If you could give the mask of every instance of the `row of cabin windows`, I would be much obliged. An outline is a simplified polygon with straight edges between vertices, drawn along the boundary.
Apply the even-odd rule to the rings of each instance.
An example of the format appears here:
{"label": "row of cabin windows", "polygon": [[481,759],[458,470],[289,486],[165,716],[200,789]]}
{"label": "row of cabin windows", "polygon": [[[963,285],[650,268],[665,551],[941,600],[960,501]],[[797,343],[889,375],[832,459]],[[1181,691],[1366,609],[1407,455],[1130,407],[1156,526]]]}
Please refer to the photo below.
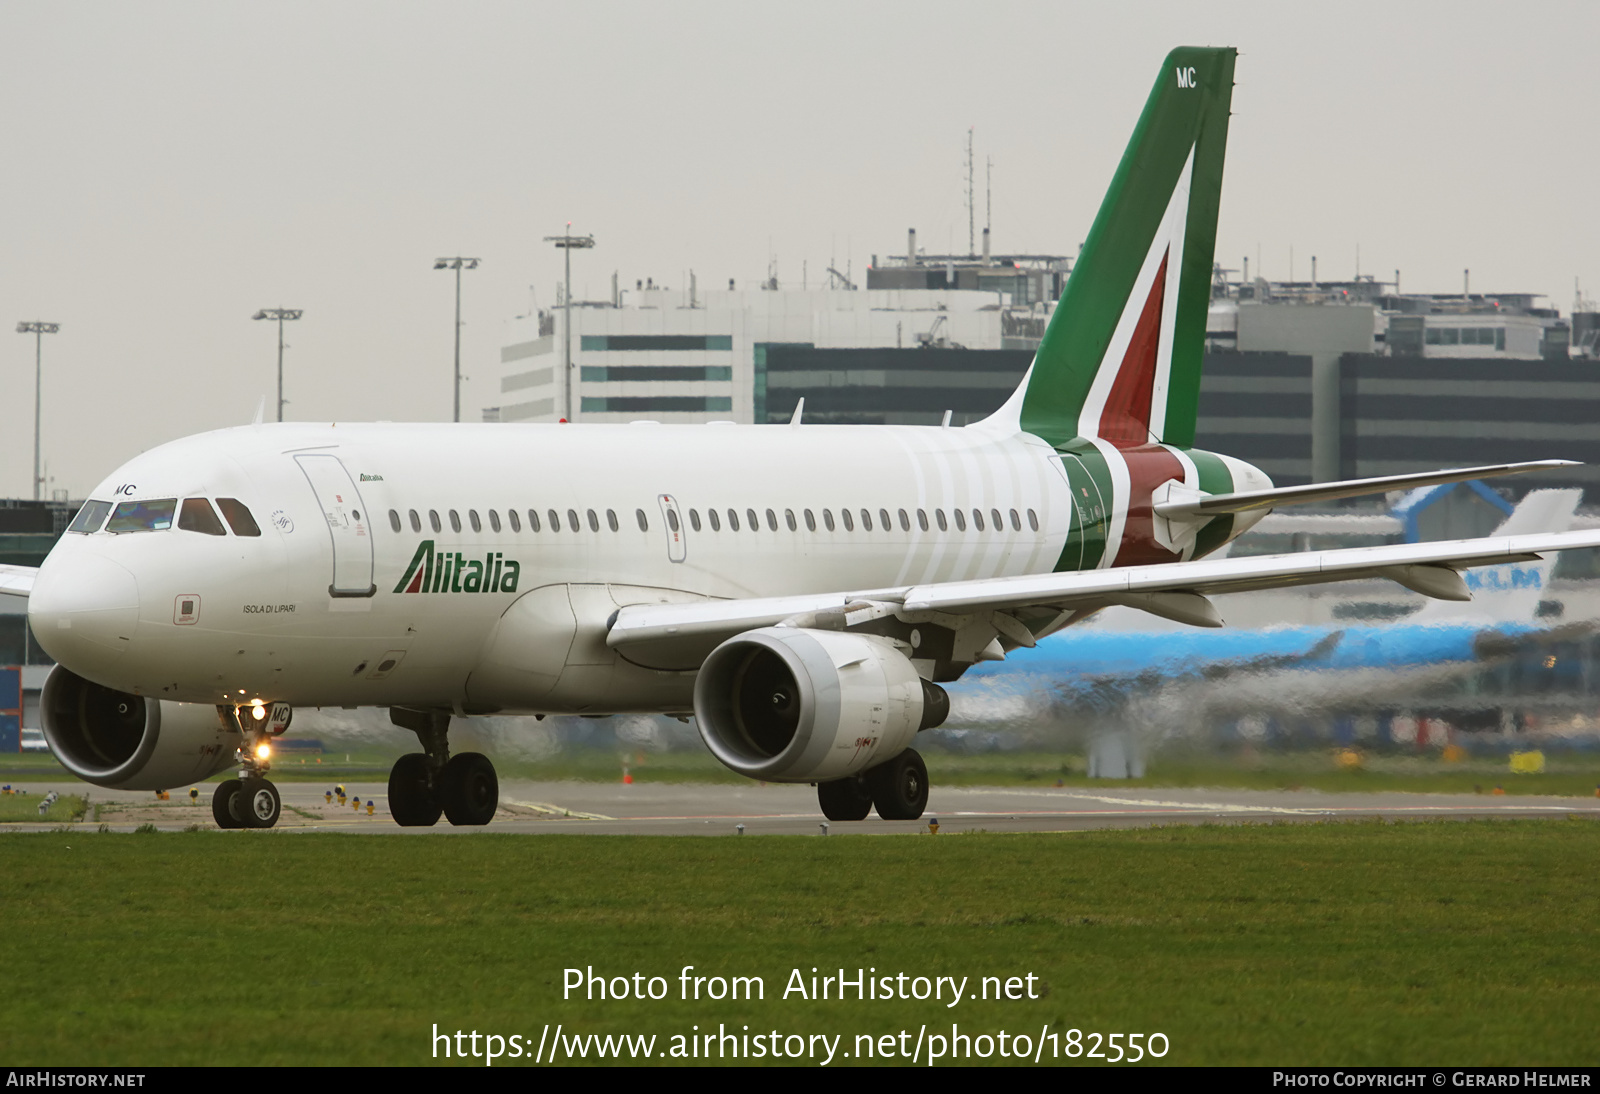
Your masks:
{"label": "row of cabin windows", "polygon": [[[958,532],[968,531],[969,518],[966,510],[952,509],[948,518],[943,508],[935,508],[931,523],[927,510],[916,509],[916,523],[924,533],[936,525],[939,531],[947,532],[953,523]],[[1005,531],[1008,519],[999,508],[970,510],[970,525],[974,531]],[[537,510],[526,511],[527,529],[538,534],[546,522],[550,530],[557,533],[563,529],[563,518],[557,510],[547,509],[543,523]],[[837,524],[832,509],[822,509],[821,526],[831,533],[841,525],[848,532],[856,530],[857,515],[848,509],[840,509]],[[810,533],[818,530],[818,520],[812,509],[804,509],[799,519],[793,509],[785,509],[784,522],[789,531],[798,531],[801,519]],[[417,510],[408,510],[405,523],[396,509],[388,513],[392,531],[401,533],[406,522],[415,534],[423,531],[423,520]],[[877,527],[891,532],[896,523],[889,510],[881,507],[876,513]],[[584,527],[577,510],[567,509],[565,515],[566,528],[578,533]],[[756,510],[751,507],[744,512],[745,526],[754,531],[761,529],[762,521]],[[706,522],[712,531],[721,531],[724,517],[715,509],[707,509]],[[874,513],[868,508],[858,510],[861,530],[874,531]],[[427,522],[433,533],[442,533],[445,525],[437,510],[428,510]],[[725,511],[727,527],[734,532],[741,529],[740,512],[731,507]],[[522,532],[522,519],[517,510],[507,510],[505,518],[512,532]],[[485,524],[476,510],[468,509],[467,522],[474,533],[481,533]],[[498,510],[487,510],[487,524],[495,534],[504,530]],[[464,524],[457,510],[446,511],[451,532],[462,533]],[[896,510],[900,531],[910,532],[913,517],[904,508]],[[699,533],[704,527],[699,510],[690,508],[687,515],[691,529]],[[768,507],[764,512],[766,527],[775,533],[780,527],[776,511]],[[1021,531],[1023,519],[1017,508],[1007,510],[1011,531]],[[600,532],[600,517],[594,509],[584,511],[590,532]],[[605,523],[613,533],[621,530],[616,510],[606,509]],[[681,531],[677,510],[669,509],[665,517],[672,532]],[[649,532],[649,522],[644,509],[637,509],[635,515],[640,532]],[[1029,528],[1036,533],[1041,528],[1035,510],[1025,510]]]}
{"label": "row of cabin windows", "polygon": [[217,514],[218,508],[236,536],[259,537],[262,532],[244,503],[232,498],[217,498],[215,510],[206,498],[183,498],[180,508],[178,499],[153,499],[115,503],[91,499],[84,504],[69,527],[68,531],[89,534],[102,530],[114,534],[166,530],[172,527],[176,512],[178,529],[223,537],[227,532]]}

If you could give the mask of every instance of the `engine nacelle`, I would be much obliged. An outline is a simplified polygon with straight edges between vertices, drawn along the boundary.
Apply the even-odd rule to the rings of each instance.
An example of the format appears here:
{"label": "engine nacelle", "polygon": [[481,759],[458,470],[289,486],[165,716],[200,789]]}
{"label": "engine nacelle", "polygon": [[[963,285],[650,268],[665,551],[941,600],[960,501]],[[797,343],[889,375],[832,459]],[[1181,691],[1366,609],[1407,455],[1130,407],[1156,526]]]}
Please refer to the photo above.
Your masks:
{"label": "engine nacelle", "polygon": [[747,777],[783,782],[825,781],[854,775],[905,750],[919,730],[939,724],[949,710],[944,690],[922,680],[908,659],[891,642],[876,636],[773,626],[740,634],[717,647],[701,666],[695,685],[695,709],[700,733],[717,759]]}
{"label": "engine nacelle", "polygon": [[54,756],[78,778],[103,787],[132,790],[163,790],[199,781],[233,765],[242,738],[215,706],[165,701],[126,694],[95,684],[58,665],[49,674],[40,699],[43,730]]}

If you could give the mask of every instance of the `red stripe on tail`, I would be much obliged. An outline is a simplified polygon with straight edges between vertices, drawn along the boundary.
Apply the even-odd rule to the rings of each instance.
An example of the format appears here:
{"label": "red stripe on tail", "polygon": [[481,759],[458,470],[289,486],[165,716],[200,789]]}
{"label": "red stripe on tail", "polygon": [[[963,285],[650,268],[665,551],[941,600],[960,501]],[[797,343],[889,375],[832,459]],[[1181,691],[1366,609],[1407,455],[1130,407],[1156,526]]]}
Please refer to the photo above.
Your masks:
{"label": "red stripe on tail", "polygon": [[1099,436],[1120,448],[1149,443],[1152,395],[1159,340],[1169,251],[1163,258],[1101,415]]}

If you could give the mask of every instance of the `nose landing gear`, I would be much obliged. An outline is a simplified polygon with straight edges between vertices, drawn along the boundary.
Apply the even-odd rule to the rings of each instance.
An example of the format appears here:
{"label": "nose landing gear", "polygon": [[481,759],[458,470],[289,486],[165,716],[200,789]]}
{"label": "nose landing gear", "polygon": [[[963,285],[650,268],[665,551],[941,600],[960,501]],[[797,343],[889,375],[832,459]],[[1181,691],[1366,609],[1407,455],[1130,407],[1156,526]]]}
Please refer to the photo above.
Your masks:
{"label": "nose landing gear", "polygon": [[290,713],[285,704],[274,704],[269,708],[255,706],[244,708],[223,706],[218,710],[237,727],[244,741],[235,756],[242,769],[242,778],[225,780],[218,785],[212,800],[213,817],[219,827],[226,829],[275,827],[281,812],[281,801],[278,789],[264,776],[270,768],[270,738],[288,726]]}
{"label": "nose landing gear", "polygon": [[454,826],[481,826],[490,823],[498,807],[498,780],[492,762],[482,754],[469,752],[450,757],[447,742],[449,714],[390,708],[391,721],[416,733],[425,752],[401,757],[392,769],[389,781],[390,811],[399,825],[422,827],[436,825],[442,813]]}

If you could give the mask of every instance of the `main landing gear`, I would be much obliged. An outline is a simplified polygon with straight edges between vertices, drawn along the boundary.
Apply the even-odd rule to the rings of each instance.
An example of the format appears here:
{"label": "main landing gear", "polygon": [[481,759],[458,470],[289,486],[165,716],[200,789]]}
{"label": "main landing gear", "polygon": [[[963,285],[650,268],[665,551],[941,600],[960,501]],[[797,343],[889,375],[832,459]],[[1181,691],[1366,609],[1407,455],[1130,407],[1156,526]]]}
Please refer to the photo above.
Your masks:
{"label": "main landing gear", "polygon": [[[225,780],[217,786],[212,799],[213,818],[221,829],[274,828],[281,814],[281,801],[278,789],[264,776],[270,768],[270,738],[287,726],[287,708],[266,708],[260,705],[244,708],[220,708],[226,717],[232,718],[244,741],[235,755],[242,768],[241,777]],[[282,717],[269,718],[266,713],[269,709]]]}
{"label": "main landing gear", "polygon": [[436,825],[442,814],[454,826],[481,826],[490,823],[498,807],[498,779],[491,761],[480,753],[462,753],[450,757],[447,742],[449,714],[390,708],[391,721],[416,733],[425,751],[401,756],[392,769],[388,786],[390,809],[397,823],[410,828]]}
{"label": "main landing gear", "polygon": [[926,765],[918,752],[908,748],[891,759],[859,775],[817,784],[818,798],[824,816],[834,821],[856,821],[865,819],[874,806],[880,817],[887,820],[915,820],[920,818],[926,808],[929,788]]}

